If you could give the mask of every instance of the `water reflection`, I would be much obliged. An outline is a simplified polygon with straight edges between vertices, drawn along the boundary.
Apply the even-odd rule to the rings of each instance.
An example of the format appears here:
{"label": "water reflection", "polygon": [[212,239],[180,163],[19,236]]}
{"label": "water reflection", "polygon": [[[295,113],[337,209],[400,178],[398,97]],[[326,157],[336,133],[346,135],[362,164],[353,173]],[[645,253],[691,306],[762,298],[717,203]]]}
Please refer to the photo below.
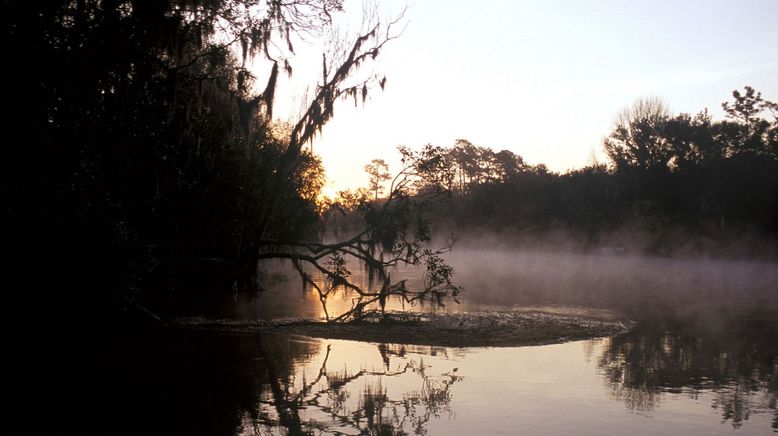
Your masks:
{"label": "water reflection", "polygon": [[[311,374],[312,362],[303,365],[281,377],[268,361],[268,370],[276,375],[270,379],[270,395],[260,399],[260,409],[266,410],[273,405],[276,410],[275,417],[258,414],[254,428],[280,426],[286,428],[290,434],[426,434],[426,425],[430,420],[450,416],[451,387],[462,379],[454,368],[436,372],[431,371],[430,359],[442,363],[445,369],[446,356],[434,348],[349,343],[345,341],[332,341],[318,358],[321,362],[315,374]],[[364,354],[371,351],[373,363],[365,361],[357,368],[350,367],[355,360],[364,359]]]}
{"label": "water reflection", "polygon": [[[237,335],[182,331],[155,332],[106,363],[105,392],[100,396],[106,426],[96,418],[89,430],[112,429],[112,433],[144,434],[148,433],[248,435],[298,434],[511,434],[517,427],[536,434],[601,434],[606,425],[631,434],[673,434],[688,428],[703,434],[722,434],[737,429],[752,435],[776,430],[777,354],[768,330],[756,335],[754,341],[744,341],[736,326],[717,336],[701,335],[695,326],[660,321],[619,337],[536,347],[455,349],[312,339],[281,334]],[[754,331],[751,322],[745,319],[739,328]],[[565,420],[553,419],[563,413]]]}
{"label": "water reflection", "polygon": [[629,409],[648,414],[659,406],[664,394],[680,394],[695,400],[704,392],[713,392],[712,408],[716,409],[722,421],[729,423],[736,429],[741,428],[752,414],[769,412],[775,415],[772,426],[778,431],[778,413],[775,408],[778,394],[778,342],[775,337],[776,326],[765,313],[754,311],[728,319],[719,319],[715,325],[676,318],[643,321],[633,332],[606,340],[604,349],[598,361],[598,365],[614,397],[623,401]]}
{"label": "water reflection", "polygon": [[426,434],[428,424],[435,420],[446,420],[452,416],[453,387],[464,380],[449,350],[443,348],[361,343],[348,341],[324,341],[280,334],[245,335],[169,330],[151,332],[132,345],[123,347],[106,362],[104,378],[114,382],[103,385],[94,397],[107,399],[91,406],[92,413],[82,428],[95,430],[110,428],[112,433],[145,434],[152,430],[154,434],[264,435],[339,434]]}

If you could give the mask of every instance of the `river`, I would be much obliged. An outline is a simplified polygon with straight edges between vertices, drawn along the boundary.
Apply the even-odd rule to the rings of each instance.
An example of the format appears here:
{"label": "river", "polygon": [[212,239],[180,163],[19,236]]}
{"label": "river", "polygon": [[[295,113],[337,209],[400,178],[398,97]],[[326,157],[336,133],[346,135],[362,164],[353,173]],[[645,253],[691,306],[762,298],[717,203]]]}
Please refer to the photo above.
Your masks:
{"label": "river", "polygon": [[[139,377],[125,376],[120,383],[127,392],[156,392],[128,411],[138,426],[153,425],[158,431],[179,434],[633,434],[775,434],[778,430],[778,265],[773,263],[707,259],[674,259],[610,253],[589,254],[455,249],[449,259],[466,291],[461,305],[451,304],[446,310],[538,309],[572,313],[580,312],[613,313],[638,321],[637,327],[624,335],[542,346],[479,348],[451,348],[320,339],[280,334],[231,334],[191,331],[164,331],[158,334],[150,351],[147,342],[131,363]],[[322,316],[318,299],[293,279],[279,276],[259,298],[234,297],[226,302],[205,301],[186,309],[192,314],[211,317],[257,319]],[[330,303],[342,309],[348,305],[349,296],[344,294]]]}

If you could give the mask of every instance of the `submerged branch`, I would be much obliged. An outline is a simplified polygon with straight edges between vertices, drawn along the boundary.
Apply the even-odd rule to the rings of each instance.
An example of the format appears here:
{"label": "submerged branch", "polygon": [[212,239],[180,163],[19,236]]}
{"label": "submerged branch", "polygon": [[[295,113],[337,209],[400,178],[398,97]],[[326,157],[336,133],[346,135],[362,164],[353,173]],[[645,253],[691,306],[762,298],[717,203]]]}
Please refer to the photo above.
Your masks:
{"label": "submerged branch", "polygon": [[[365,196],[359,199],[352,210],[360,214],[365,227],[355,235],[343,241],[331,243],[309,241],[263,240],[257,244],[261,248],[255,259],[282,258],[291,260],[303,283],[317,292],[328,321],[339,322],[359,319],[374,312],[371,308],[378,304],[380,313],[384,313],[387,301],[394,298],[411,305],[430,301],[435,307],[443,306],[446,299],[454,299],[463,289],[452,282],[453,268],[445,263],[442,256],[451,250],[452,242],[438,249],[427,248],[431,241],[425,214],[433,201],[446,194],[446,189],[438,182],[444,178],[433,171],[441,158],[434,148],[429,147],[417,154],[402,148],[404,167],[392,181],[391,190],[381,205]],[[327,300],[332,291],[339,288],[353,292],[355,297],[349,310],[332,318],[327,308]],[[390,270],[402,265],[417,266],[422,265],[426,268],[419,287],[410,286],[406,280],[392,282]],[[369,279],[366,287],[351,280],[351,273],[347,268],[348,261],[355,261],[366,269]],[[316,281],[305,269],[306,265],[322,276],[323,280]]]}

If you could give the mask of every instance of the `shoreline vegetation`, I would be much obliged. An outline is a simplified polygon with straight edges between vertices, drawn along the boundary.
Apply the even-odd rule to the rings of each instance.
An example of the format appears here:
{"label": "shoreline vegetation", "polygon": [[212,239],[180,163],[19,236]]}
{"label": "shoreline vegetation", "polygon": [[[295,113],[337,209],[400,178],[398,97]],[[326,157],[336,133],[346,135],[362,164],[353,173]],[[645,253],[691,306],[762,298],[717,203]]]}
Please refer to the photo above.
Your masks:
{"label": "shoreline vegetation", "polygon": [[237,334],[283,333],[328,339],[338,339],[370,342],[453,347],[506,347],[550,344],[624,334],[636,326],[634,321],[599,315],[565,314],[537,311],[503,311],[444,313],[417,313],[387,312],[384,318],[379,315],[345,323],[330,323],[308,319],[282,319],[270,321],[226,319],[213,319],[194,317],[176,319],[161,324],[169,328],[197,330]]}

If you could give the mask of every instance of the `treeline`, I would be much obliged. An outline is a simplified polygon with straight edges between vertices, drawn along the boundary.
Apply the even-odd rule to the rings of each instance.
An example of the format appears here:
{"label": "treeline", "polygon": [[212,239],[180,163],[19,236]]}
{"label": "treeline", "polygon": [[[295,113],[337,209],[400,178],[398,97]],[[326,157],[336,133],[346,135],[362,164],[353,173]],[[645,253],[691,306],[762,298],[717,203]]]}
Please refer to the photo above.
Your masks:
{"label": "treeline", "polygon": [[[560,174],[550,171],[543,165],[529,165],[519,156],[507,150],[498,151],[460,140],[445,150],[451,190],[454,194],[439,216],[456,235],[466,240],[488,233],[516,237],[516,244],[545,241],[588,249],[610,248],[665,253],[684,251],[691,253],[722,254],[739,244],[739,251],[727,254],[775,255],[778,232],[778,105],[766,100],[752,88],[746,87],[744,92],[733,91],[733,101],[722,104],[728,119],[717,122],[707,113],[671,115],[664,103],[657,99],[640,100],[619,115],[613,130],[603,143],[608,163],[596,163]],[[500,242],[505,243],[511,238],[501,237]]]}

